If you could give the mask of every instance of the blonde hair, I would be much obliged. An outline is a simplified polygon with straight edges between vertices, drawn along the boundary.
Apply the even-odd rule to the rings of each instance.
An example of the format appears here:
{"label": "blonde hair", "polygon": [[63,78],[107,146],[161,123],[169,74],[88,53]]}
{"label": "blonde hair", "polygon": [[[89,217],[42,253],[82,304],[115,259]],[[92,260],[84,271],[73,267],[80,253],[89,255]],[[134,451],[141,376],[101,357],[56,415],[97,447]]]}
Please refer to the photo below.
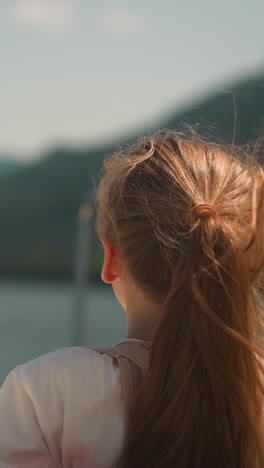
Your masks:
{"label": "blonde hair", "polygon": [[[100,238],[106,238],[118,252],[132,278],[145,294],[160,304],[162,315],[153,340],[149,370],[133,404],[122,451],[116,465],[119,468],[153,467],[202,468],[255,468],[264,466],[263,421],[263,347],[261,331],[261,274],[264,263],[264,170],[255,160],[229,154],[217,145],[184,139],[175,132],[159,132],[153,136],[141,139],[124,151],[120,151],[105,161],[102,177],[98,188],[97,215],[97,229]],[[207,204],[207,209],[196,208]]]}

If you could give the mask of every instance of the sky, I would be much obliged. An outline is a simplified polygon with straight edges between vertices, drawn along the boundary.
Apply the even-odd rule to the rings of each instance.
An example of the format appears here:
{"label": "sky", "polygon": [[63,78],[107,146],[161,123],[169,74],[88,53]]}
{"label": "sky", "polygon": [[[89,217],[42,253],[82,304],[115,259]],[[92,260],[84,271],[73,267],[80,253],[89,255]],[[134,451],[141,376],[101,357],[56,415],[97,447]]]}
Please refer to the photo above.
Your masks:
{"label": "sky", "polygon": [[258,0],[158,0],[109,1],[99,0],[0,0],[0,154],[8,153],[10,158],[31,159],[37,158],[46,149],[58,144],[87,145],[118,137],[127,132],[150,125],[171,110],[176,111],[218,88],[264,68],[264,0]]}

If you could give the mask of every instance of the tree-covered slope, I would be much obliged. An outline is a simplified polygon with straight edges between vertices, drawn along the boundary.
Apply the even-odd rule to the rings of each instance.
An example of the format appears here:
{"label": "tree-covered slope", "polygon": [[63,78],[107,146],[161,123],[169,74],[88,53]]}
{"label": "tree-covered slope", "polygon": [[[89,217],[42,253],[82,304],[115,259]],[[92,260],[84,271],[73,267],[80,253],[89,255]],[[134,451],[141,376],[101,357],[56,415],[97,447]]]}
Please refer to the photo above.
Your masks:
{"label": "tree-covered slope", "polygon": [[24,168],[25,167],[25,163],[21,163],[15,160],[13,160],[5,155],[1,155],[0,153],[0,178],[9,175],[18,171]]}
{"label": "tree-covered slope", "polygon": [[89,191],[93,188],[92,179],[99,171],[103,158],[107,154],[108,150],[112,151],[113,147],[102,147],[88,150],[73,150],[63,149],[52,152],[44,159],[20,173],[15,173],[2,179],[0,185],[0,205],[1,219],[0,242],[0,275],[39,275],[43,276],[56,275],[69,276],[72,271],[74,259],[77,219],[78,208],[81,202],[89,196]]}
{"label": "tree-covered slope", "polygon": [[222,89],[218,92],[197,102],[192,103],[189,107],[180,112],[172,113],[167,120],[163,123],[165,127],[172,128],[179,128],[183,122],[192,125],[198,124],[201,133],[208,135],[218,136],[220,141],[227,143],[235,143],[240,145],[254,141],[263,133],[264,117],[264,75],[262,75]]}

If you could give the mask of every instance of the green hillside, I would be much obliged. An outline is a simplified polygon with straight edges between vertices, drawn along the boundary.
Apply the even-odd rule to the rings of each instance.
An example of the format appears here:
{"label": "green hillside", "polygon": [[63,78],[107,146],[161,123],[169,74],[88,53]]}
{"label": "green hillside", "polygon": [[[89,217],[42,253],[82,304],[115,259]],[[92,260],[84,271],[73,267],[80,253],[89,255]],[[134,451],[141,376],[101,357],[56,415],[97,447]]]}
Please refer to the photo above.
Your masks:
{"label": "green hillside", "polygon": [[24,168],[25,167],[25,163],[21,163],[15,160],[10,159],[12,158],[7,158],[5,154],[3,157],[0,153],[0,178],[3,178],[1,177],[6,176],[16,172]]}
{"label": "green hillside", "polygon": [[[0,206],[1,218],[0,241],[0,275],[36,278],[47,277],[65,278],[72,277],[75,254],[77,214],[80,203],[85,199],[91,197],[92,189],[91,177],[98,174],[103,158],[114,150],[114,144],[82,149],[61,148],[50,152],[40,161],[19,171],[15,171],[2,176],[0,183]],[[264,114],[264,76],[230,87],[229,91],[223,90],[208,98],[192,105],[179,113],[173,113],[161,123],[159,127],[180,128],[183,122],[191,124],[199,123],[203,133],[208,133],[209,128],[223,140],[230,143],[234,135],[237,144],[253,141],[262,133]],[[91,260],[91,274],[93,279],[98,279],[102,254],[94,233]],[[136,136],[125,139],[133,140]]]}
{"label": "green hillside", "polygon": [[263,136],[264,122],[264,75],[224,88],[217,93],[204,99],[199,102],[195,102],[181,112],[170,115],[162,124],[168,128],[179,128],[183,122],[192,125],[198,124],[201,133],[207,136],[211,135],[215,138],[218,135],[220,142],[231,143],[235,143],[241,145],[254,141],[261,135]]}
{"label": "green hillside", "polygon": [[[32,276],[40,277],[57,276],[66,277],[71,275],[74,261],[77,219],[77,213],[81,202],[88,197],[92,187],[92,177],[99,173],[103,157],[109,152],[113,152],[113,147],[101,147],[87,150],[74,150],[62,149],[52,152],[44,159],[21,173],[15,173],[2,179],[0,185],[0,210],[2,220],[0,234],[0,274],[7,276]],[[92,258],[93,263],[97,262],[93,259],[98,256],[98,247]]]}

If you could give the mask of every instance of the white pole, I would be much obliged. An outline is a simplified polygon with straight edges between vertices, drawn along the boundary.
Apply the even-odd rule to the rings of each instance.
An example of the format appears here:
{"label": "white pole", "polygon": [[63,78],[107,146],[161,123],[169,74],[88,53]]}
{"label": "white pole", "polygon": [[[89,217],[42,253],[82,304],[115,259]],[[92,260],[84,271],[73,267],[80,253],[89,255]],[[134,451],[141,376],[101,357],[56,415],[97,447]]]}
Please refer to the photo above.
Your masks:
{"label": "white pole", "polygon": [[86,201],[81,206],[79,210],[78,219],[77,246],[75,270],[75,281],[76,299],[73,321],[73,330],[72,341],[74,346],[79,346],[83,344],[83,335],[85,311],[85,297],[87,288],[89,284],[88,282],[89,276],[89,264],[91,244],[91,220],[93,212],[93,204]]}

